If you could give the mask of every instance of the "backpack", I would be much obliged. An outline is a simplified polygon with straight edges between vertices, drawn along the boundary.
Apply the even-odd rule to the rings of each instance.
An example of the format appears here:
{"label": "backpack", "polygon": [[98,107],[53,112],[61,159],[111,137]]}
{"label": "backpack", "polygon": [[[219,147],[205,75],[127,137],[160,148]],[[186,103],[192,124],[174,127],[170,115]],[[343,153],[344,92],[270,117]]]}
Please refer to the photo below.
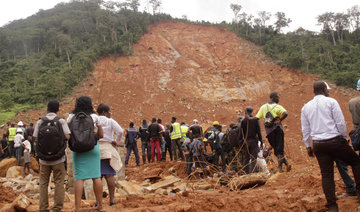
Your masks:
{"label": "backpack", "polygon": [[[274,122],[275,118],[273,116],[271,112],[277,105],[276,105],[270,110],[267,110],[269,111],[265,114],[264,123],[265,127],[270,128],[274,126]],[[268,105],[267,104],[267,109],[268,109]]]}
{"label": "backpack", "polygon": [[87,152],[93,149],[94,147],[97,143],[97,137],[95,132],[94,131],[94,124],[93,120],[91,116],[83,112],[80,112],[74,116],[71,120],[69,126],[71,133],[69,141],[69,147],[72,151],[80,153],[83,152]]}
{"label": "backpack", "polygon": [[352,145],[355,151],[356,151],[360,150],[360,127],[359,127],[355,129],[350,132],[349,135],[350,136]]}
{"label": "backpack", "polygon": [[59,123],[60,118],[56,116],[53,120],[49,120],[46,116],[41,118],[42,122],[39,127],[38,138],[36,149],[37,154],[40,159],[47,161],[52,161],[60,159],[65,153],[66,145],[65,138],[60,121]]}

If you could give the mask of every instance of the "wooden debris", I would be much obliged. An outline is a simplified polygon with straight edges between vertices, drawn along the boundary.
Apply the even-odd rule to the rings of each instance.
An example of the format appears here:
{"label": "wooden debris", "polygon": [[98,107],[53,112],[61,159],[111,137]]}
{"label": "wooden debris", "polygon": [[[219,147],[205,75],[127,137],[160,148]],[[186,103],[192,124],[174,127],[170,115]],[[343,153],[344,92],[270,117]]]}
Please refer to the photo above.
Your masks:
{"label": "wooden debris", "polygon": [[127,194],[131,195],[135,195],[142,194],[143,192],[143,187],[135,183],[124,180],[120,180],[122,181],[118,181],[118,182],[121,187]]}
{"label": "wooden debris", "polygon": [[237,190],[244,189],[252,187],[256,185],[264,185],[269,177],[266,173],[254,173],[256,174],[242,175],[244,176],[235,177],[231,178],[227,185],[232,190]]}
{"label": "wooden debris", "polygon": [[166,188],[179,181],[180,181],[180,179],[171,175],[166,177],[165,176],[164,180],[158,182],[147,187],[145,187],[145,190],[149,192],[153,192],[158,189],[161,188]]}

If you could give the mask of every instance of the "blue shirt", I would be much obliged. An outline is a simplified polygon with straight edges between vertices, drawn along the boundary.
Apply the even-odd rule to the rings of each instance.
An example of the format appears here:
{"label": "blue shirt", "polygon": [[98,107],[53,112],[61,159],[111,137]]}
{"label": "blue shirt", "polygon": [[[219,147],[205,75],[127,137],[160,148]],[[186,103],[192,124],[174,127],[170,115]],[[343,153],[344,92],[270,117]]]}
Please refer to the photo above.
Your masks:
{"label": "blue shirt", "polygon": [[129,143],[137,142],[136,141],[136,140],[139,136],[140,138],[140,133],[136,130],[138,129],[132,128],[128,128],[126,131],[126,138]]}
{"label": "blue shirt", "polygon": [[191,149],[193,153],[193,156],[201,156],[203,147],[203,145],[202,141],[198,139],[194,139],[190,146]]}

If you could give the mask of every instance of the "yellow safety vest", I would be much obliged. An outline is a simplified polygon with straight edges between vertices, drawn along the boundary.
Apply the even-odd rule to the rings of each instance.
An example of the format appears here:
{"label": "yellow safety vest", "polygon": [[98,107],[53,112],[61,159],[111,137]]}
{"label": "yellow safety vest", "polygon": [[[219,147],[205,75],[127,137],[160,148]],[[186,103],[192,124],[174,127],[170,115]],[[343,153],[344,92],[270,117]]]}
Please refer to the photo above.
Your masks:
{"label": "yellow safety vest", "polygon": [[172,127],[173,129],[171,133],[171,140],[173,140],[181,138],[181,133],[180,124],[176,122],[172,124]]}
{"label": "yellow safety vest", "polygon": [[182,125],[181,128],[181,135],[184,140],[186,139],[186,135],[189,129],[190,128],[184,125]]}
{"label": "yellow safety vest", "polygon": [[14,141],[14,138],[16,134],[16,128],[14,127],[10,127],[9,130],[9,141]]}

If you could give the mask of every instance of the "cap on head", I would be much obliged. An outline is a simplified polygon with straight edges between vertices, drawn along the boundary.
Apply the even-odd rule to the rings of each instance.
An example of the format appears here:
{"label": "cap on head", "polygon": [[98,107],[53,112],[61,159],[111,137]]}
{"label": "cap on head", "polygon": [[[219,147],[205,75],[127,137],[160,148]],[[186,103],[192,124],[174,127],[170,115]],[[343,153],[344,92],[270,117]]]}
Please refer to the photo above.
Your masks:
{"label": "cap on head", "polygon": [[19,121],[17,125],[19,126],[23,126],[23,122],[21,121]]}
{"label": "cap on head", "polygon": [[197,121],[199,120],[195,119],[192,121],[196,124],[199,122]]}
{"label": "cap on head", "polygon": [[213,127],[214,126],[220,125],[218,121],[214,121],[213,123]]}
{"label": "cap on head", "polygon": [[18,128],[17,127],[16,133],[22,133],[23,132],[22,129]]}

